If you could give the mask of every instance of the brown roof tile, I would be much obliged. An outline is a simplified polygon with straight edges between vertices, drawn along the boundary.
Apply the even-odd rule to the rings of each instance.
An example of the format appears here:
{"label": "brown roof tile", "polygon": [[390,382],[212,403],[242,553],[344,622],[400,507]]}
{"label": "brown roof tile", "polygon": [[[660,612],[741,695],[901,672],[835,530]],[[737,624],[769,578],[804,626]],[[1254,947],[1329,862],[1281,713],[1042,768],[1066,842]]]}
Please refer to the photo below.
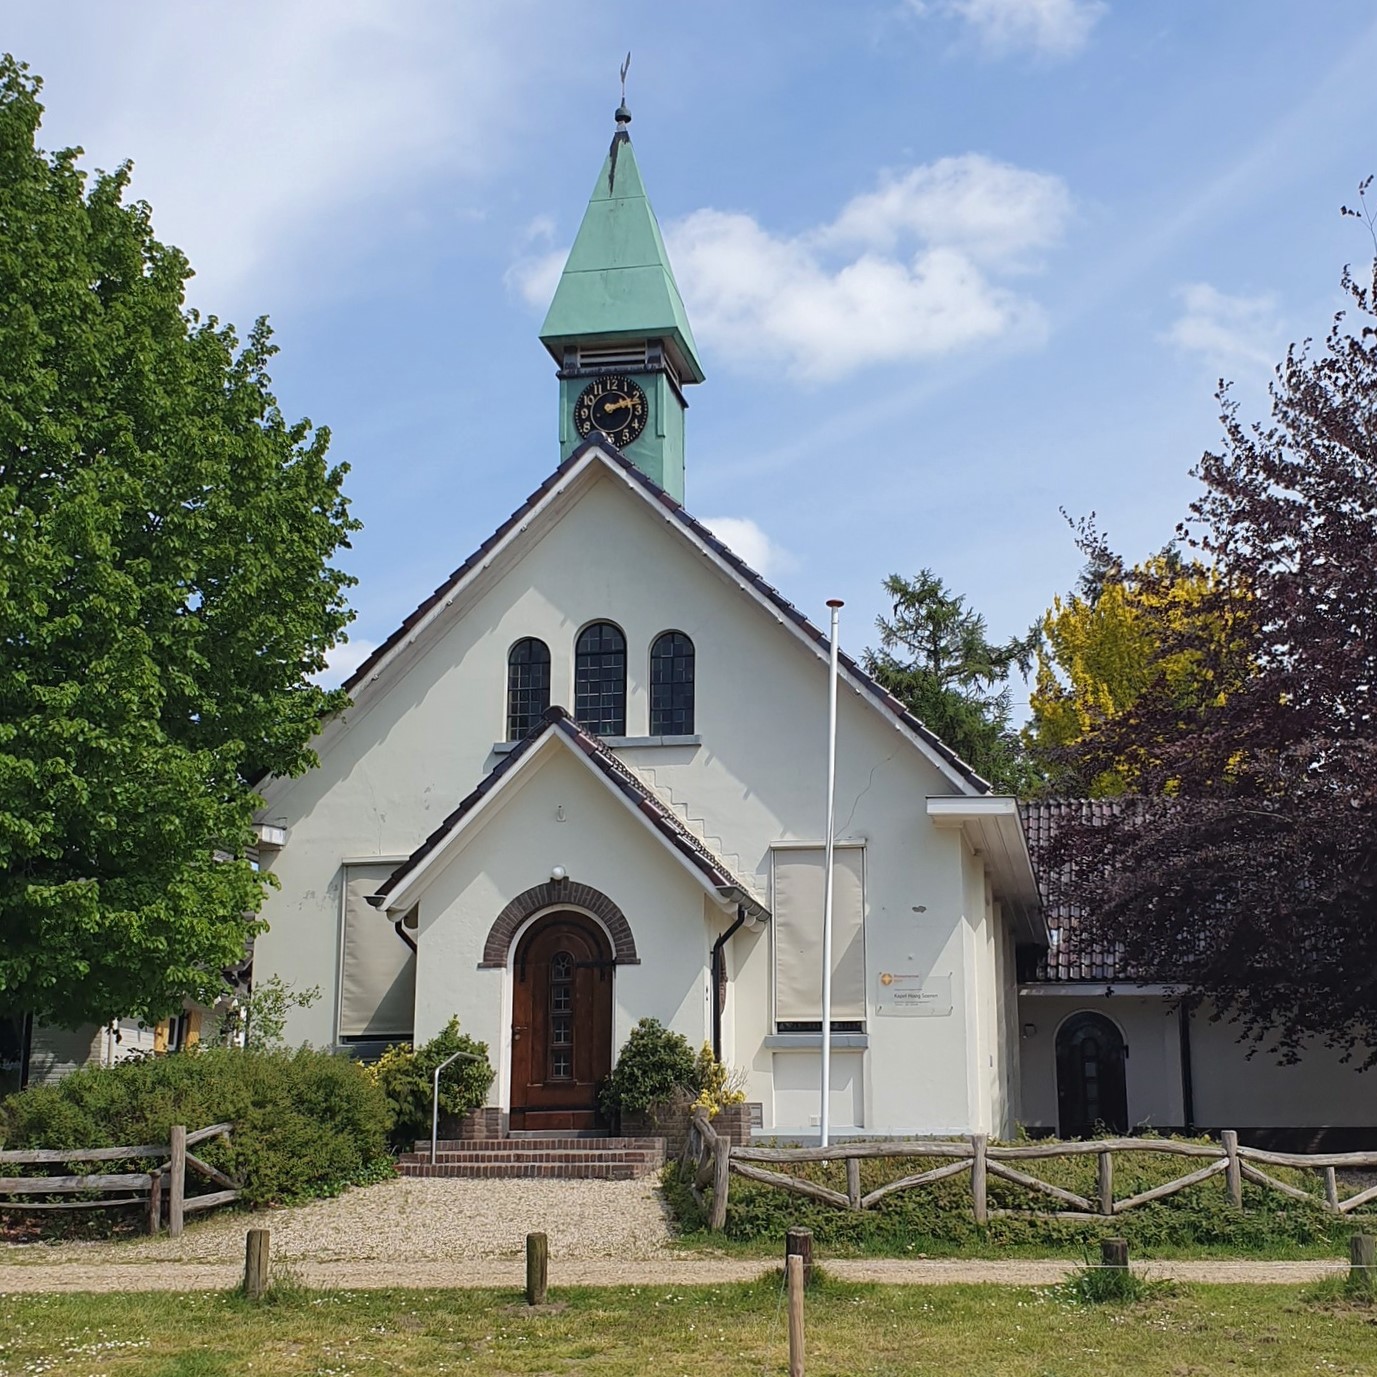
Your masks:
{"label": "brown roof tile", "polygon": [[1077,908],[1067,904],[1048,902],[1047,852],[1059,826],[1068,819],[1100,824],[1116,812],[1119,805],[1115,801],[1066,799],[1023,802],[1019,806],[1030,853],[1042,896],[1051,942],[1038,963],[1033,982],[1071,982],[1122,983],[1126,978],[1118,966],[1118,950],[1090,942],[1083,933]]}

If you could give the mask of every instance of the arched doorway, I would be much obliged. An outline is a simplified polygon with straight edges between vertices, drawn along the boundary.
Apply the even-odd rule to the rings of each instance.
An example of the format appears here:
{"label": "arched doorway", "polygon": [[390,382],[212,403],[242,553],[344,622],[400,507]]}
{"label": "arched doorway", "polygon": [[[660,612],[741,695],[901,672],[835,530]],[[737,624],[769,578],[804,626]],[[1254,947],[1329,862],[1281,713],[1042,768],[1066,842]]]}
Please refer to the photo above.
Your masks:
{"label": "arched doorway", "polygon": [[598,923],[581,914],[566,911],[549,914],[535,921],[518,942],[513,961],[511,1128],[516,1131],[591,1129],[600,1124],[597,1103],[598,1086],[611,1069],[614,956],[607,938]]}
{"label": "arched doorway", "polygon": [[1069,1139],[1091,1137],[1098,1131],[1127,1132],[1128,1122],[1125,1068],[1126,1048],[1122,1034],[1115,1023],[1101,1014],[1087,1011],[1074,1014],[1061,1025],[1056,1038],[1057,1081],[1060,1137]]}

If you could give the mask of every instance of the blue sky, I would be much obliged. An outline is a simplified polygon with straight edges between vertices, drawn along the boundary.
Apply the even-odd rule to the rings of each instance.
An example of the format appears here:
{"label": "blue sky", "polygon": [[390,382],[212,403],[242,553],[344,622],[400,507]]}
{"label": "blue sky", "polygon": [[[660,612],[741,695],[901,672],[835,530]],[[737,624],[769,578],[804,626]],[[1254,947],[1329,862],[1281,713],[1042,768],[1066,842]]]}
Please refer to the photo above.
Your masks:
{"label": "blue sky", "polygon": [[708,380],[689,394],[687,502],[818,621],[831,595],[846,599],[842,641],[854,651],[871,642],[885,575],[931,567],[984,613],[999,636],[1022,631],[1074,580],[1079,561],[1060,511],[1096,513],[1118,548],[1136,559],[1167,540],[1196,488],[1188,470],[1218,438],[1216,379],[1231,377],[1246,415],[1262,415],[1269,371],[1291,340],[1325,333],[1343,263],[1366,261],[1373,244],[1338,208],[1377,164],[1377,14],[1368,0],[1158,0],[891,0],[569,5],[441,0],[239,0],[232,8],[162,0],[52,0],[11,10],[1,42],[45,78],[45,146],[81,143],[91,167],[130,159],[160,235],[190,255],[193,304],[241,324],[268,313],[282,349],[274,374],[284,413],[330,424],[362,531],[347,558],[358,616],[337,668],[352,666],[532,490],[557,462],[556,380],[535,334],[561,253],[570,244],[611,134],[619,60],[631,48],[632,135],[697,336]]}

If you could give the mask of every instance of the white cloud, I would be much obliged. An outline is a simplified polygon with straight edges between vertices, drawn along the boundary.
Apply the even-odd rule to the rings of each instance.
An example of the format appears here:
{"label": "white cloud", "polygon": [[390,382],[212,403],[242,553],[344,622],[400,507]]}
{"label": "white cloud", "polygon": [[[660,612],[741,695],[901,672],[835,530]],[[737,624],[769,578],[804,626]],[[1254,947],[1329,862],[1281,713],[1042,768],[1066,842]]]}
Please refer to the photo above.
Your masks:
{"label": "white cloud", "polygon": [[1230,296],[1205,283],[1193,283],[1180,288],[1176,293],[1183,305],[1182,313],[1162,338],[1185,352],[1201,355],[1220,367],[1241,364],[1271,366],[1279,357],[1281,328],[1274,298],[1269,295],[1250,296]]}
{"label": "white cloud", "polygon": [[772,233],[747,214],[703,209],[665,228],[671,256],[695,331],[724,353],[752,362],[779,361],[800,380],[835,381],[869,364],[927,359],[995,341],[1016,345],[1040,342],[1046,332],[1042,312],[1035,302],[998,283],[997,277],[1027,271],[1035,253],[1059,240],[1070,214],[1071,198],[1062,180],[970,154],[887,176],[876,190],[856,197],[830,223],[791,238]]}
{"label": "white cloud", "polygon": [[797,568],[797,562],[791,554],[774,542],[753,519],[740,517],[723,516],[703,519],[702,523],[750,567],[763,576],[774,576]]}
{"label": "white cloud", "polygon": [[86,164],[109,168],[129,157],[136,161],[133,195],[152,202],[158,236],[183,248],[199,273],[189,289],[193,300],[217,304],[251,280],[257,297],[264,272],[289,280],[304,254],[316,259],[338,248],[330,220],[343,206],[364,206],[380,220],[395,211],[394,194],[418,175],[432,173],[453,183],[487,169],[501,155],[504,125],[486,115],[513,98],[511,83],[520,78],[521,53],[508,42],[508,7],[417,5],[402,10],[375,0],[243,0],[231,7],[189,5],[177,0],[132,0],[121,6],[78,4],[80,41],[72,39],[73,15],[37,6],[7,38],[46,77],[44,146],[80,142],[87,150]]}
{"label": "white cloud", "polygon": [[997,162],[979,155],[944,158],[897,175],[886,175],[877,190],[855,197],[820,237],[829,242],[864,244],[890,251],[909,237],[961,250],[973,259],[1008,269],[1030,251],[1046,249],[1058,239],[1071,213],[1070,193],[1059,178]]}
{"label": "white cloud", "polygon": [[352,638],[346,642],[337,644],[327,653],[327,667],[313,678],[324,688],[336,688],[351,676],[377,647],[377,642],[364,638]]}
{"label": "white cloud", "polygon": [[509,289],[513,291],[529,306],[543,312],[549,307],[570,251],[567,247],[542,254],[525,255],[513,262],[504,275],[504,281]]}
{"label": "white cloud", "polygon": [[1095,25],[1108,10],[1106,0],[948,0],[939,4],[925,4],[916,0],[910,6],[920,13],[940,12],[955,16],[971,27],[982,46],[993,55],[1001,56],[1024,50],[1044,58],[1069,58],[1084,48]]}

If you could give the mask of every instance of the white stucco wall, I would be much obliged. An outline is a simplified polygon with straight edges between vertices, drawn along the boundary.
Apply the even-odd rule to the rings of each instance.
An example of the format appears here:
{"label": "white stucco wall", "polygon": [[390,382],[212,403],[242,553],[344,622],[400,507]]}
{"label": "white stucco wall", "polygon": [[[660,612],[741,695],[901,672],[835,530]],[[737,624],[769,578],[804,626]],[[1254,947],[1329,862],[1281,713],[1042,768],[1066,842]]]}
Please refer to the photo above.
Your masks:
{"label": "white stucco wall", "polygon": [[[321,742],[321,768],[274,787],[262,816],[289,828],[288,845],[270,864],[283,885],[265,907],[271,930],[259,939],[254,968],[298,984],[336,990],[341,860],[406,856],[499,760],[491,746],[505,734],[506,658],[515,640],[538,635],[552,651],[552,702],[572,706],[574,637],[590,620],[610,619],[624,630],[628,647],[628,734],[647,732],[648,647],[661,631],[677,628],[691,636],[697,649],[696,722],[701,746],[626,748],[622,758],[684,810],[726,862],[766,894],[772,842],[820,840],[825,827],[826,663],[615,478],[598,472],[552,529],[535,522],[519,564],[498,559],[480,587],[455,599],[434,642],[404,667],[392,668]],[[848,1071],[867,1131],[946,1132],[990,1125],[1001,1113],[997,1007],[981,1012],[998,973],[982,873],[962,852],[960,833],[937,830],[925,815],[926,796],[956,792],[950,781],[858,692],[844,688],[839,702],[838,833],[867,844],[867,991],[872,1002],[882,970],[951,976],[954,1008],[941,1018],[868,1018],[869,1047]],[[798,1086],[809,1080],[808,1055],[791,1051],[787,1072],[769,1046],[772,966],[768,934],[733,938],[726,1057],[750,1070],[752,1097],[764,1103],[767,1130],[803,1129]],[[628,915],[638,938],[667,919],[625,897],[639,880],[629,872],[600,886]],[[327,1045],[335,1036],[335,1007],[325,1001],[294,1016],[287,1035]],[[630,1018],[636,989],[659,1008],[670,994],[644,966],[618,983]],[[487,883],[488,922],[509,898],[550,871],[531,880],[506,869]],[[417,1035],[433,1025],[439,1006],[422,944]],[[695,990],[705,981],[707,954],[700,906],[693,948]],[[565,841],[563,865],[578,876],[585,861]],[[471,954],[456,935],[446,953],[457,963]],[[464,901],[476,914],[480,890]]]}
{"label": "white stucco wall", "polygon": [[1196,1122],[1209,1127],[1377,1127],[1377,1071],[1361,1073],[1354,1068],[1364,1059],[1361,1054],[1348,1064],[1341,1063],[1341,1054],[1316,1043],[1307,1048],[1299,1065],[1282,1066],[1265,1048],[1249,1058],[1249,1046],[1237,1043],[1237,1027],[1226,1022],[1211,1023],[1206,1015],[1196,1014],[1191,1034]]}
{"label": "white stucco wall", "polygon": [[[1282,1066],[1264,1051],[1248,1056],[1249,1047],[1237,1042],[1237,1028],[1225,1022],[1212,1023],[1206,1010],[1192,1017],[1190,1042],[1195,1124],[1201,1129],[1377,1126],[1377,1080],[1339,1062],[1339,1053],[1317,1046],[1309,1049],[1298,1066]],[[1128,1045],[1126,1072],[1129,1121],[1135,1127],[1180,1128],[1185,1124],[1178,1017],[1164,996],[1124,994],[1112,996],[1022,996],[1019,1000],[1019,1020],[1037,1031],[1021,1038],[1021,1123],[1056,1130],[1058,1118],[1055,1049],[1056,1032],[1065,1019],[1082,1010],[1097,1011],[1117,1023]]]}

